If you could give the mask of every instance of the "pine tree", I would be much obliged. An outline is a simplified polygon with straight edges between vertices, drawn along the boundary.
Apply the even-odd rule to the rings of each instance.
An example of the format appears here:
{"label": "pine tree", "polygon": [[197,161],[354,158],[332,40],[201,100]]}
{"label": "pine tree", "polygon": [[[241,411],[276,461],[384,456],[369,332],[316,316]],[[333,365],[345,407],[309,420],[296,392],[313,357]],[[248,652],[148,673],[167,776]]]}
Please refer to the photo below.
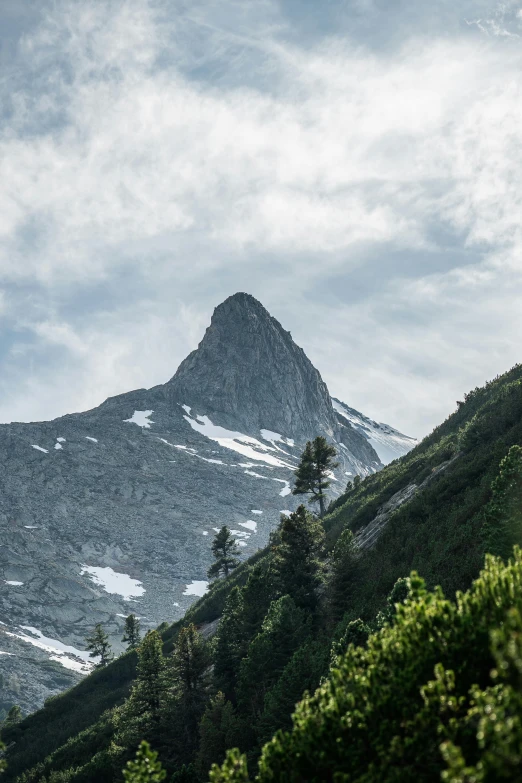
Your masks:
{"label": "pine tree", "polygon": [[[278,597],[275,583],[274,562],[262,560],[251,568],[247,581],[242,589],[244,626],[243,631],[245,641],[247,645],[260,630],[264,619],[268,611],[271,601]],[[278,535],[278,543],[273,545],[277,547],[281,543]]]}
{"label": "pine tree", "polygon": [[202,636],[198,631],[193,623],[181,629],[175,643],[171,660],[171,665],[174,681],[174,686],[185,698],[202,690],[206,671],[209,665],[208,651]]}
{"label": "pine tree", "polygon": [[362,620],[360,618],[350,621],[344,623],[345,627],[340,638],[332,643],[330,659],[330,663],[331,667],[336,667],[339,663],[340,657],[345,654],[350,644],[356,647],[363,647],[366,643],[371,633],[371,628]]}
{"label": "pine tree", "polygon": [[349,606],[350,593],[353,589],[355,572],[355,559],[356,547],[353,534],[349,529],[345,529],[340,536],[336,543],[331,556],[331,569],[329,582],[330,604],[334,620],[340,619]]}
{"label": "pine tree", "polygon": [[324,532],[321,522],[307,511],[302,504],[295,512],[282,518],[279,529],[279,544],[274,551],[274,577],[280,595],[290,594],[298,606],[313,612],[317,604],[317,592],[321,581],[323,568],[320,558],[324,540]]}
{"label": "pine tree", "polygon": [[145,736],[151,738],[157,733],[163,714],[169,683],[165,659],[163,655],[163,645],[161,636],[153,629],[146,634],[138,650],[137,676],[134,682],[130,696],[118,714],[118,721],[117,742],[126,747],[131,747],[141,738]]}
{"label": "pine tree", "polygon": [[136,713],[149,713],[154,720],[158,720],[162,698],[166,685],[166,665],[163,653],[163,642],[157,631],[151,630],[145,636],[139,648],[138,654],[137,675],[130,698]]}
{"label": "pine tree", "polygon": [[215,536],[212,546],[212,551],[215,561],[208,571],[208,576],[210,580],[223,574],[225,578],[228,577],[229,573],[239,565],[240,561],[238,558],[240,551],[235,539],[228,528],[225,524]]}
{"label": "pine tree", "polygon": [[141,640],[139,619],[133,614],[131,614],[125,619],[124,633],[122,638],[122,642],[127,643],[127,650],[136,649],[139,645]]}
{"label": "pine tree", "polygon": [[319,503],[321,519],[325,514],[325,491],[331,483],[328,477],[333,469],[339,465],[334,460],[336,452],[334,447],[329,444],[323,436],[317,436],[313,442],[308,441],[301,457],[301,461],[295,473],[296,478],[293,495],[310,494],[310,503]]}
{"label": "pine tree", "polygon": [[232,703],[226,700],[223,692],[218,692],[209,703],[206,708],[199,726],[200,738],[199,748],[196,761],[196,767],[201,780],[206,780],[210,769],[213,763],[221,764],[225,757],[227,749],[237,744],[237,721]]}
{"label": "pine tree", "polygon": [[328,671],[328,649],[325,643],[309,639],[294,654],[283,670],[275,685],[266,694],[264,700],[264,708],[259,725],[260,737],[261,741],[268,741],[276,731],[280,729],[287,730],[291,728],[292,716],[296,705],[303,697],[304,691],[313,692],[318,687],[321,677]]}
{"label": "pine tree", "polygon": [[241,661],[238,688],[238,702],[245,713],[249,714],[255,722],[260,717],[263,707],[264,695],[275,683],[294,652],[310,636],[311,628],[309,615],[303,610],[297,607],[294,601],[288,594],[272,603],[261,630],[251,643],[246,657]]}
{"label": "pine tree", "polygon": [[246,647],[249,642],[245,632],[243,590],[235,586],[230,592],[225,604],[216,635],[213,659],[214,665],[213,677],[217,687],[224,692],[227,698],[234,698],[237,675],[240,661],[246,653]]}
{"label": "pine tree", "polygon": [[86,637],[86,648],[89,652],[91,658],[99,658],[100,660],[95,664],[95,668],[100,668],[106,666],[114,657],[111,650],[111,646],[109,642],[107,634],[99,622],[95,627],[93,633],[90,637]]}
{"label": "pine tree", "polygon": [[194,756],[198,741],[198,725],[204,710],[208,688],[208,671],[210,662],[207,648],[203,639],[194,625],[190,625],[181,629],[175,642],[172,656],[168,659],[169,675],[171,685],[164,713],[164,723],[168,728],[167,744],[172,757],[178,763],[190,763]]}
{"label": "pine tree", "polygon": [[129,761],[126,767],[123,771],[123,778],[126,783],[161,783],[166,777],[166,772],[162,768],[161,764],[158,760],[158,754],[152,751],[149,744],[143,740],[136,754],[135,760]]}

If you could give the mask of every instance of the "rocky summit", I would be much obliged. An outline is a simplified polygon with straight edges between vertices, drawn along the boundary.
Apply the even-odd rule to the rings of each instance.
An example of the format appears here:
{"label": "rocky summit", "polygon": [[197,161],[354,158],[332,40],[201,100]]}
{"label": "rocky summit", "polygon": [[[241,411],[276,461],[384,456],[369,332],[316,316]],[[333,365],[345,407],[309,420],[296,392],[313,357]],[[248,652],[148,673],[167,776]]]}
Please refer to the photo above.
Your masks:
{"label": "rocky summit", "polygon": [[375,473],[385,462],[408,451],[416,442],[332,399],[320,375],[284,328],[250,294],[238,293],[219,305],[198,348],[183,361],[173,378],[165,384],[112,397],[93,410],[38,423],[14,423],[0,426],[0,710],[18,702],[26,712],[79,679],[91,666],[83,638],[101,621],[118,652],[125,617],[132,612],[139,616],[144,629],[181,617],[195,597],[205,592],[212,536],[223,524],[229,525],[247,557],[266,543],[282,512],[294,509],[299,501],[291,495],[293,472],[306,440],[322,434],[337,447],[339,463],[331,488],[332,499],[340,494],[350,476]]}

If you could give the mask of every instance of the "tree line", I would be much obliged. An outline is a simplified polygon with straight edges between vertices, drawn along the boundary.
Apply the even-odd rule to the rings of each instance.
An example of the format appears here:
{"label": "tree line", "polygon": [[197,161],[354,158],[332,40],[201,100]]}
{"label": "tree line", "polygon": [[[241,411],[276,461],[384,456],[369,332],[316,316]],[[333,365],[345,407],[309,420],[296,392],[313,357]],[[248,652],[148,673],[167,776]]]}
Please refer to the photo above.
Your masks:
{"label": "tree line", "polygon": [[[320,436],[306,444],[295,473],[295,483],[292,493],[296,495],[310,495],[310,504],[319,504],[319,517],[323,518],[326,508],[326,491],[331,484],[332,471],[339,465],[334,460],[336,453],[335,449],[324,437]],[[228,526],[224,525],[215,535],[211,548],[214,561],[208,570],[208,578],[212,580],[221,577],[226,579],[240,563],[240,549]],[[91,658],[96,659],[95,667],[103,667],[112,661],[114,657],[108,635],[101,624],[97,624],[90,636],[86,637],[86,648]],[[132,613],[126,618],[122,642],[127,644],[126,650],[138,649],[141,640],[139,619]]]}

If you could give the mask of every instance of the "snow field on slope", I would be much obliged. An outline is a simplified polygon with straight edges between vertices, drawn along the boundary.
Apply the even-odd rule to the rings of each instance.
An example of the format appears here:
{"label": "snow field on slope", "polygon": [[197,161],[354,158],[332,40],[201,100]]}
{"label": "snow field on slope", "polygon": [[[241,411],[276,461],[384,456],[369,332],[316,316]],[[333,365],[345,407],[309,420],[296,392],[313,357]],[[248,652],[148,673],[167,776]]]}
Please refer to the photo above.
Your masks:
{"label": "snow field on slope", "polygon": [[187,421],[193,430],[218,443],[223,447],[237,452],[250,459],[273,466],[287,468],[293,470],[293,466],[288,464],[272,454],[267,453],[277,451],[273,446],[268,446],[257,439],[239,432],[233,431],[214,424],[207,415],[194,417],[190,414],[191,408],[184,404],[183,408],[186,412],[183,418]]}
{"label": "snow field on slope", "polygon": [[149,428],[154,422],[150,420],[150,416],[153,414],[153,410],[149,410],[141,411],[135,410],[132,416],[128,419],[123,421],[126,423],[133,423],[143,428]]}
{"label": "snow field on slope", "polygon": [[18,633],[5,631],[6,635],[16,638],[24,642],[32,645],[50,654],[49,660],[56,661],[66,668],[84,674],[89,672],[97,659],[90,658],[89,652],[76,649],[73,646],[67,645],[58,640],[46,636],[36,628],[29,626],[19,626],[23,630],[29,633]]}
{"label": "snow field on slope", "polygon": [[189,584],[187,584],[185,589],[182,595],[189,596],[193,596],[202,597],[208,590],[208,581],[200,580],[194,580]]}
{"label": "snow field on slope", "polygon": [[107,593],[119,595],[125,600],[129,600],[140,597],[146,592],[141,582],[132,578],[125,573],[115,572],[111,567],[95,567],[84,565],[80,572],[82,575],[87,573],[95,584],[102,587]]}
{"label": "snow field on slope", "polygon": [[364,435],[377,453],[382,463],[386,464],[403,455],[413,448],[418,442],[414,439],[402,434],[387,425],[383,425],[361,416],[356,416],[341,403],[332,398],[332,404],[335,410],[353,426],[358,431]]}

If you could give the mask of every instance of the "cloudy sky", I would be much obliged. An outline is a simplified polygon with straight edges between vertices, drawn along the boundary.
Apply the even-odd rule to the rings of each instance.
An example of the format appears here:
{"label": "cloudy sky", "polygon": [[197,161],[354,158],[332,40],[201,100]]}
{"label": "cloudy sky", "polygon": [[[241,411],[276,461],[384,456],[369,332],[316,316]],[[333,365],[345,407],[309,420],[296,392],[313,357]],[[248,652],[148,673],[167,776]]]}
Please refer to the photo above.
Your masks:
{"label": "cloudy sky", "polygon": [[332,393],[371,416],[420,437],[449,414],[463,393],[522,360],[522,0],[223,0],[1,0],[0,19],[0,421],[44,419],[94,406],[110,395],[166,381],[201,338],[214,306],[235,291],[252,292],[289,331],[321,371]]}

